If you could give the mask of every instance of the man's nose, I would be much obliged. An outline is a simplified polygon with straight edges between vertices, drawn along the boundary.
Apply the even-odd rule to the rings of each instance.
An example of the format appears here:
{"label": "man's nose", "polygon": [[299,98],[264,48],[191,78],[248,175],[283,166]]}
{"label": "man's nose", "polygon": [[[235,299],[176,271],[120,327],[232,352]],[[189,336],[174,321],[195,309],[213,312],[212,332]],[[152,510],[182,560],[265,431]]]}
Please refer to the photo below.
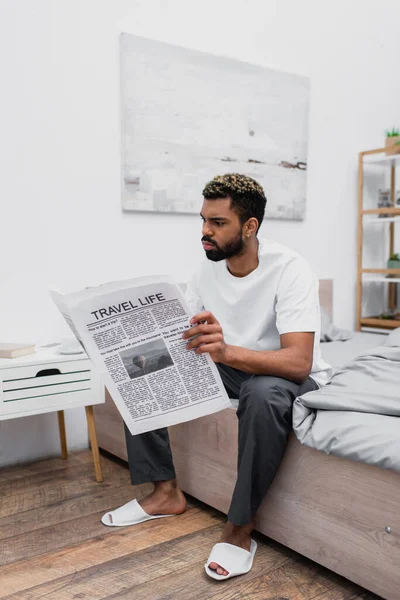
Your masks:
{"label": "man's nose", "polygon": [[207,236],[211,237],[212,236],[212,232],[211,228],[207,223],[203,223],[202,230],[202,234],[203,236]]}

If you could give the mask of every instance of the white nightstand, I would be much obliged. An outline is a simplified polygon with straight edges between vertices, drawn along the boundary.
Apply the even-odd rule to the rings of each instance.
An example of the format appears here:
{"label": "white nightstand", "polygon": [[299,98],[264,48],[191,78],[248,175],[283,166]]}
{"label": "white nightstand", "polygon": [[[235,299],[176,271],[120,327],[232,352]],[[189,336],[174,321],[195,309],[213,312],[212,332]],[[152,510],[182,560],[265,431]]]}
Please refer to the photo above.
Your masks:
{"label": "white nightstand", "polygon": [[101,383],[100,378],[86,354],[62,355],[58,351],[59,346],[52,349],[40,349],[35,353],[20,358],[8,359],[0,359],[0,421],[4,420],[50,412],[57,411],[62,455],[62,459],[67,459],[67,448],[64,417],[64,410],[70,408],[85,407],[96,478],[98,482],[103,481],[92,405],[105,403],[105,388]]}

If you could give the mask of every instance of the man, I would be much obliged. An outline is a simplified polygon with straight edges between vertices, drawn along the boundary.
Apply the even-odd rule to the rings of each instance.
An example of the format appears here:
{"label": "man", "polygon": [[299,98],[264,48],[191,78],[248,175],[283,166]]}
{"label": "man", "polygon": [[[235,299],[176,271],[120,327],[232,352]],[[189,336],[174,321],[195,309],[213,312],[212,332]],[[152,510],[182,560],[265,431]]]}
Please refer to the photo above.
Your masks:
{"label": "man", "polygon": [[[217,365],[228,394],[240,400],[237,412],[239,427],[237,480],[221,542],[215,545],[206,564],[206,573],[217,580],[249,572],[257,546],[251,536],[255,515],[276,473],[284,454],[291,425],[292,404],[295,398],[326,383],[330,375],[330,367],[321,360],[319,345],[320,318],[317,280],[305,260],[295,252],[279,244],[257,238],[257,232],[263,220],[266,200],[262,187],[251,178],[236,173],[216,177],[205,186],[202,210],[202,242],[208,261],[204,262],[188,287],[187,299],[195,315],[191,320],[192,327],[184,335],[188,348],[198,354],[207,352]],[[167,430],[160,430],[132,437],[127,431],[127,444],[132,483],[154,482],[154,491],[139,503],[133,501],[103,517],[103,523],[110,525],[130,524],[184,512],[187,504],[176,480]]]}

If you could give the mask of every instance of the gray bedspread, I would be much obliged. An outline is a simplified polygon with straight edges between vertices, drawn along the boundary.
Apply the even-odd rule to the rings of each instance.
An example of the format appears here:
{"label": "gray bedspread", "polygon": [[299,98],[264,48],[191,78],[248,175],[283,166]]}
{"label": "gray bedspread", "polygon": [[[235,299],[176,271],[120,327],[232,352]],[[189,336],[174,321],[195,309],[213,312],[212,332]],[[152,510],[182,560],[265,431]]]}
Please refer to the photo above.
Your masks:
{"label": "gray bedspread", "polygon": [[310,392],[296,399],[293,411],[293,425],[295,433],[301,443],[316,449],[350,459],[400,471],[400,345],[391,345],[389,343],[364,352],[345,366],[338,369],[328,384],[317,391]]}

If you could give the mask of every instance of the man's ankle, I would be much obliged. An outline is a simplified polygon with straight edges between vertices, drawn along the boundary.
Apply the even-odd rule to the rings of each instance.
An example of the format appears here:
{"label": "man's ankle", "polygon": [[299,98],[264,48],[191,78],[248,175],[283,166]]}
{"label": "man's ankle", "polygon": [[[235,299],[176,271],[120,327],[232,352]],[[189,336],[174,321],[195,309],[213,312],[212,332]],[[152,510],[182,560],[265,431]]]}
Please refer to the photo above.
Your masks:
{"label": "man's ankle", "polygon": [[178,484],[177,479],[170,479],[172,480],[160,481],[154,482],[154,491],[168,493],[175,491],[178,489]]}
{"label": "man's ankle", "polygon": [[251,534],[252,531],[254,527],[254,520],[253,520],[248,524],[240,526],[234,524],[229,521],[226,522],[225,528],[225,532],[231,533],[235,535],[246,535],[244,536]]}

